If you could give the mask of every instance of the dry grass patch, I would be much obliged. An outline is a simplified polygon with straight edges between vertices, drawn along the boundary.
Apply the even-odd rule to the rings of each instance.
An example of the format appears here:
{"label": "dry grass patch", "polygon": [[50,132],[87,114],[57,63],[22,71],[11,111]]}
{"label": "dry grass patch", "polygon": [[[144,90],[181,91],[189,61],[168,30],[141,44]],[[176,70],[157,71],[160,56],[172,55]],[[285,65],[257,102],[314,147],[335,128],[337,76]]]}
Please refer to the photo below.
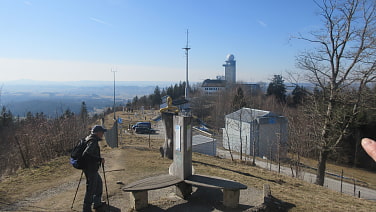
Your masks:
{"label": "dry grass patch", "polygon": [[79,178],[79,173],[75,172],[69,163],[69,160],[67,156],[57,158],[38,167],[31,168],[27,169],[23,169],[19,170],[16,174],[6,177],[0,182],[0,193],[2,194],[0,197],[1,201],[8,203],[23,199],[33,193],[40,191],[46,190],[47,188],[55,186],[62,183],[72,181],[73,178]]}
{"label": "dry grass patch", "polygon": [[[343,169],[344,177],[354,179],[356,180],[356,184],[362,186],[374,189],[376,189],[376,183],[375,172],[364,170],[366,169],[348,167],[344,166],[341,166],[328,162],[326,166],[326,172],[332,173],[336,175],[341,176],[342,171]],[[304,164],[310,167],[317,167],[317,161],[307,158],[302,158],[301,161]],[[315,173],[315,171],[314,170],[307,169],[304,171],[312,172],[310,173]],[[345,179],[343,180],[350,183],[353,183],[353,180]],[[329,175],[325,175],[329,177],[337,179],[341,179]]]}
{"label": "dry grass patch", "polygon": [[264,184],[270,184],[272,195],[278,199],[295,205],[296,207],[292,208],[291,211],[376,211],[376,206],[375,202],[369,201],[332,191],[323,187],[308,183],[298,179],[268,171],[258,167],[254,167],[238,163],[236,164],[227,159],[220,159],[198,154],[193,154],[194,165],[197,173],[218,176],[238,181],[251,187],[261,189]]}

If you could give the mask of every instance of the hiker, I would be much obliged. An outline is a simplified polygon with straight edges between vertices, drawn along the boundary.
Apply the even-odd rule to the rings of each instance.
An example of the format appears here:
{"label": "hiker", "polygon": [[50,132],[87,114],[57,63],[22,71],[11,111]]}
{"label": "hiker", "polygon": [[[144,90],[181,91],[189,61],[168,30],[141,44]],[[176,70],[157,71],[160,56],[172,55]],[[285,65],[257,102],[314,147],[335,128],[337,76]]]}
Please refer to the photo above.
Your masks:
{"label": "hiker", "polygon": [[100,148],[98,142],[102,140],[104,133],[108,130],[99,125],[97,125],[92,128],[90,135],[86,137],[87,145],[86,149],[85,149],[83,154],[86,158],[86,165],[83,171],[85,175],[86,179],[86,190],[83,207],[83,212],[92,212],[91,208],[92,204],[96,212],[100,211],[104,211],[104,207],[105,203],[101,201],[103,189],[102,179],[101,178],[98,171],[101,165],[104,165],[105,161],[100,154]]}
{"label": "hiker", "polygon": [[363,138],[361,142],[362,146],[364,149],[372,159],[376,162],[376,141],[373,140],[368,138]]}

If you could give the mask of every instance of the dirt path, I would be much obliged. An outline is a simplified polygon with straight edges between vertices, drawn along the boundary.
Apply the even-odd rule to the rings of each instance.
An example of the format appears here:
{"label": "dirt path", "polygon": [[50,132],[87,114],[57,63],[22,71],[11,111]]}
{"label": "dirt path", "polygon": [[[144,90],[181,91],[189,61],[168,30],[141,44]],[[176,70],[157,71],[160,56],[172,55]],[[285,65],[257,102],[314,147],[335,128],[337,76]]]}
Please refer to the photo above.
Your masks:
{"label": "dirt path", "polygon": [[[16,202],[10,204],[8,203],[4,203],[0,204],[0,211],[51,211],[49,212],[58,211],[72,211],[71,207],[73,200],[79,181],[81,175],[81,171],[72,168],[66,170],[66,175],[58,179],[49,179],[50,182],[43,184],[39,183],[37,187],[40,187],[40,189],[32,193],[25,198]],[[104,151],[103,155],[106,159],[106,163],[105,167],[106,173],[106,178],[110,202],[112,197],[118,195],[120,193],[120,184],[116,184],[117,181],[122,182],[124,174],[125,166],[124,159],[125,161],[124,153],[126,152],[119,149],[113,149],[115,150]],[[84,174],[83,175],[73,207],[73,211],[81,211],[86,182]],[[103,180],[103,172],[101,168],[100,173]],[[106,198],[105,187],[103,197]],[[115,209],[110,211],[116,211]],[[56,184],[53,183],[55,180]]]}
{"label": "dirt path", "polygon": [[[31,210],[33,208],[46,209],[46,211],[70,211],[76,189],[79,181],[80,171],[74,169],[73,172],[78,172],[79,174],[75,173],[76,179],[74,182],[68,182],[57,187],[52,188],[36,196],[37,201],[29,201]],[[111,205],[115,205],[111,200],[116,196],[122,195],[120,188],[122,185],[116,182],[124,182],[126,176],[124,175],[125,171],[125,152],[120,149],[113,149],[115,150],[105,151],[101,154],[106,160],[105,166],[107,187],[110,203]],[[73,206],[74,211],[82,211],[82,204],[85,191],[85,182],[86,184],[85,176],[83,176],[77,195],[76,199]],[[106,189],[104,185],[103,201],[106,200]],[[104,180],[103,173],[103,169],[100,169],[100,174],[102,177],[103,182]],[[121,210],[114,210],[117,209],[113,207],[111,211],[117,212]]]}

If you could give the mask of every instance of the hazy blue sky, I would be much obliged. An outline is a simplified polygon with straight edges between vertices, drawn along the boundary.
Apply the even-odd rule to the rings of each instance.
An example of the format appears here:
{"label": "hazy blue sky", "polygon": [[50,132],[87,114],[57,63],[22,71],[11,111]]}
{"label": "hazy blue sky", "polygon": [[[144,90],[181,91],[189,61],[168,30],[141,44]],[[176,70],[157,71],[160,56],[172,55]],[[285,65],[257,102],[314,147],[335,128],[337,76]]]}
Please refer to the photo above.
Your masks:
{"label": "hazy blue sky", "polygon": [[114,79],[110,69],[116,70],[116,79],[120,81],[185,81],[185,54],[183,48],[186,44],[186,30],[189,29],[189,78],[193,83],[224,74],[223,64],[228,53],[234,54],[237,65],[237,80],[250,82],[269,81],[274,74],[282,74],[286,71],[295,69],[295,57],[298,52],[311,47],[306,43],[289,38],[299,33],[306,33],[321,25],[316,6],[312,0],[135,0],[0,0],[0,83],[10,80],[25,79],[56,81],[99,80],[110,81]]}

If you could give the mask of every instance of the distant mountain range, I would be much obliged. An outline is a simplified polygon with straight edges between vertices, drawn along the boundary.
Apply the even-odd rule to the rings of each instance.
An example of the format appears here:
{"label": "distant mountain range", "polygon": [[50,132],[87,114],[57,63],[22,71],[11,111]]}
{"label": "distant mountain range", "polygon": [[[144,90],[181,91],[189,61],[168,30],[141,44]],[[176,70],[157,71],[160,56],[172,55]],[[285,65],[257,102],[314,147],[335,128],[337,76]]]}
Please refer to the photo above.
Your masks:
{"label": "distant mountain range", "polygon": [[[21,80],[4,82],[0,84],[0,107],[4,106],[16,116],[25,116],[27,112],[38,113],[42,112],[48,116],[55,117],[61,115],[68,109],[75,113],[79,113],[83,101],[85,102],[89,112],[97,112],[104,108],[113,106],[114,86],[114,81],[82,81],[60,82],[43,81]],[[142,96],[152,94],[157,85],[161,90],[180,82],[140,81],[136,82],[126,81],[115,81],[115,95],[116,105],[124,105],[130,101],[136,96]],[[288,94],[296,87],[286,83]],[[308,83],[301,83],[301,85],[310,90],[314,87]],[[267,83],[263,83],[264,90],[266,91]],[[198,82],[191,82],[192,85]]]}
{"label": "distant mountain range", "polygon": [[[55,117],[60,115],[68,109],[75,113],[79,112],[83,101],[85,101],[87,107],[90,112],[113,106],[114,86],[114,82],[106,81],[83,81],[61,82],[36,81],[28,80],[19,80],[17,81],[11,81],[0,83],[0,105],[5,107],[11,111],[13,115],[24,117],[27,112],[38,113],[43,112],[45,115]],[[115,81],[115,97],[117,105],[124,105],[136,96],[140,96],[152,94],[157,85],[162,89],[178,82],[151,82],[147,81],[139,82],[128,82],[124,81],[118,82]]]}

